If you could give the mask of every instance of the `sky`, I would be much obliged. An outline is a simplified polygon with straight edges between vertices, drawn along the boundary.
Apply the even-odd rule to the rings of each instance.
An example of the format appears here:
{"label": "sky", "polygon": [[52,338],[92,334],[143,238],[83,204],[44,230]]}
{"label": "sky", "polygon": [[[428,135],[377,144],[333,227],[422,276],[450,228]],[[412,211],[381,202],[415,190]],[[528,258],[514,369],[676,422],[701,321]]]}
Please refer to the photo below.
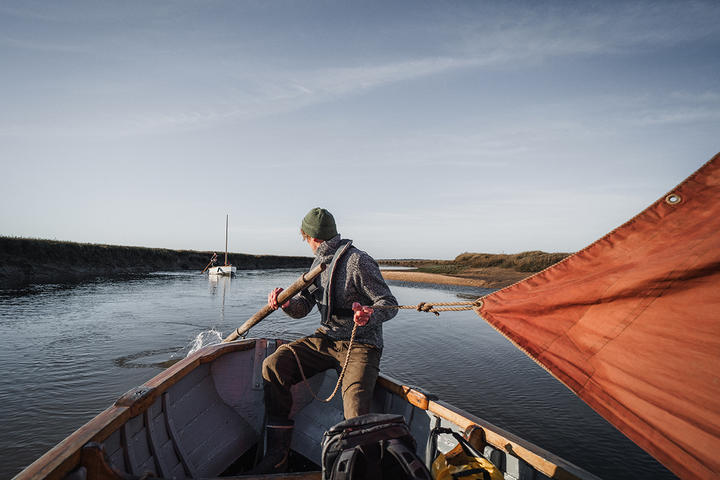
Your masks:
{"label": "sky", "polygon": [[720,151],[720,1],[539,2],[428,1],[73,1],[0,1],[0,235],[178,249],[224,251],[225,215],[229,215],[229,251],[255,254],[312,255],[299,236],[300,219],[312,208],[320,205],[334,213],[340,233],[376,258],[452,258],[464,252],[515,253],[531,250],[568,253],[585,247],[649,206]]}

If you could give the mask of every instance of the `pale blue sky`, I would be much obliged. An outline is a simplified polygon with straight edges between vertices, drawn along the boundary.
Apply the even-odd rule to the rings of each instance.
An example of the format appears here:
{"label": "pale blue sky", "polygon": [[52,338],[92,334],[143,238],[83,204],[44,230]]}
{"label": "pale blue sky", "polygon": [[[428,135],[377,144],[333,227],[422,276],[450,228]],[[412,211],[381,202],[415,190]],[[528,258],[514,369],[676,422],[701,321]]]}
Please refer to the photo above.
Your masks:
{"label": "pale blue sky", "polygon": [[258,254],[311,254],[297,234],[301,217],[312,207],[323,206],[335,213],[340,232],[377,258],[451,258],[463,252],[577,251],[642,210],[720,151],[720,2],[527,2],[135,1],[0,1],[0,234],[86,242],[189,249],[224,249],[224,214],[230,214],[230,250]]}

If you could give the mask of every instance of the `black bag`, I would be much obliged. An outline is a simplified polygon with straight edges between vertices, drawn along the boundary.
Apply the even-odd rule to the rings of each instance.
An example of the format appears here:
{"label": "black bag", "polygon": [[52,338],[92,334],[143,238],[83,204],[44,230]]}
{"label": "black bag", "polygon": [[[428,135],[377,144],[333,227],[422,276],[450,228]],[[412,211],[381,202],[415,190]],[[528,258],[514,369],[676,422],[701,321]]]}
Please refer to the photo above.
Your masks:
{"label": "black bag", "polygon": [[368,414],[341,422],[325,432],[322,442],[322,480],[355,480],[366,479],[373,480],[388,479],[430,480],[431,476],[427,468],[415,452],[416,443],[401,415],[379,414]]}

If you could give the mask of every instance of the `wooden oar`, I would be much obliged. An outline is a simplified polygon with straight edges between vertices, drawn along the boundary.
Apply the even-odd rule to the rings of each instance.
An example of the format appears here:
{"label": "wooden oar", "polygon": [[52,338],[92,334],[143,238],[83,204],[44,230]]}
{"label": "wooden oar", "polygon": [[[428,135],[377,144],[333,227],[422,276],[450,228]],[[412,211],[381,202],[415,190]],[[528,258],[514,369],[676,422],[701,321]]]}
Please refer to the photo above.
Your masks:
{"label": "wooden oar", "polygon": [[[327,268],[327,264],[320,264],[300,277],[292,284],[278,295],[277,300],[278,305],[281,305],[302,290],[311,284],[318,275]],[[222,343],[228,343],[247,333],[247,331],[266,317],[275,311],[268,305],[266,305],[256,313],[242,325],[224,339]]]}

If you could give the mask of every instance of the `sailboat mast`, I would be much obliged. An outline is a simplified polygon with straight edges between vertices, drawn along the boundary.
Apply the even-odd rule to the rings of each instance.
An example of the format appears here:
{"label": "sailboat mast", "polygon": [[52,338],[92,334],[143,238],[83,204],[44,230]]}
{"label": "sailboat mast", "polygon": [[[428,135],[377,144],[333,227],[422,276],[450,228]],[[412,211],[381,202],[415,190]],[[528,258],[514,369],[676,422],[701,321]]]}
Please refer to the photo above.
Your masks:
{"label": "sailboat mast", "polygon": [[227,261],[228,245],[228,216],[226,213],[226,237],[225,254],[225,258],[224,265],[228,265]]}

